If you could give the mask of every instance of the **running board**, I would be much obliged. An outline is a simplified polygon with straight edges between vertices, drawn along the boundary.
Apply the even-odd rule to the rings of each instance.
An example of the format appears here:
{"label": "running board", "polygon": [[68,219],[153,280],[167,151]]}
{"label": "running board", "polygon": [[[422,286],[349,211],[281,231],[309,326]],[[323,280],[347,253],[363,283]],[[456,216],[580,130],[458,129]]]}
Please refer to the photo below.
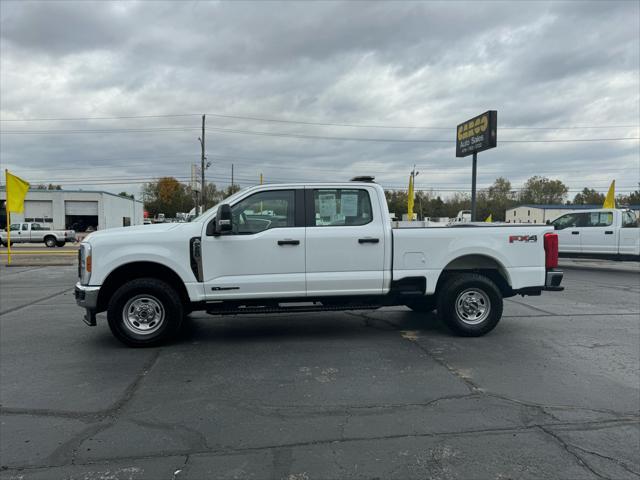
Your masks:
{"label": "running board", "polygon": [[361,305],[322,305],[289,306],[242,306],[235,308],[223,308],[207,309],[206,312],[211,315],[227,315],[250,314],[288,313],[297,313],[314,312],[333,311],[356,310],[370,310],[380,308],[380,305],[371,305],[373,304]]}

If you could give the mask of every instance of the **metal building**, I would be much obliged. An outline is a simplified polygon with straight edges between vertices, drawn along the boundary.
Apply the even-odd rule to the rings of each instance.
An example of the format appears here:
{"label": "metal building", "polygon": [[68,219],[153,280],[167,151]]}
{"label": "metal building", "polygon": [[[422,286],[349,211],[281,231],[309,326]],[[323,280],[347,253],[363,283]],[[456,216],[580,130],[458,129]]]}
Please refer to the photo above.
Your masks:
{"label": "metal building", "polygon": [[[11,213],[11,223],[27,221],[39,222],[53,229],[71,229],[81,232],[85,231],[90,227],[96,230],[134,225],[139,225],[143,223],[143,202],[103,191],[67,190],[29,190],[26,197],[24,213]],[[6,217],[4,207],[6,193],[4,187],[0,191],[0,201],[2,209],[0,220],[0,228],[6,228]]]}
{"label": "metal building", "polygon": [[[508,223],[545,223],[548,221],[552,221],[568,211],[594,209],[602,208],[602,205],[557,205],[552,204],[548,205],[523,205],[506,210],[505,217],[505,221]],[[640,214],[640,205],[632,205],[624,208],[629,208],[635,211],[636,215]]]}

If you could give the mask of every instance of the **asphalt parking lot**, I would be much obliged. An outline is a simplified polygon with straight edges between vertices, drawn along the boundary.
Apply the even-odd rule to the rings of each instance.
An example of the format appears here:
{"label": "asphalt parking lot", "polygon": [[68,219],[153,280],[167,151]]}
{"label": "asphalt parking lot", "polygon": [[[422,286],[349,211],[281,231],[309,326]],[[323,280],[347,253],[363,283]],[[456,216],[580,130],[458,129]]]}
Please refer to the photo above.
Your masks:
{"label": "asphalt parking lot", "polygon": [[474,339],[453,337],[431,317],[398,308],[367,312],[223,317],[194,314],[179,341],[156,349],[128,349],[113,339],[101,314],[96,328],[85,327],[70,288],[75,281],[75,266],[0,268],[0,477],[4,479],[200,479],[205,478],[306,480],[336,478],[426,478],[443,479],[638,478],[640,474],[640,275],[637,270],[570,268],[565,273],[565,292],[507,300],[503,320],[490,335]]}

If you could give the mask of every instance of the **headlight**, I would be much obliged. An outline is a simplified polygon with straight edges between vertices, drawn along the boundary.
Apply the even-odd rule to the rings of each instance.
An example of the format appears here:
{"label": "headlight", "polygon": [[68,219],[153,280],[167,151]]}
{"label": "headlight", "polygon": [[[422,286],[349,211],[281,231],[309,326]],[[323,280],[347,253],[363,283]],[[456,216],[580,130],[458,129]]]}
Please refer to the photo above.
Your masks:
{"label": "headlight", "polygon": [[92,255],[91,244],[82,242],[80,246],[79,255],[79,275],[81,284],[88,285],[90,280],[92,267]]}

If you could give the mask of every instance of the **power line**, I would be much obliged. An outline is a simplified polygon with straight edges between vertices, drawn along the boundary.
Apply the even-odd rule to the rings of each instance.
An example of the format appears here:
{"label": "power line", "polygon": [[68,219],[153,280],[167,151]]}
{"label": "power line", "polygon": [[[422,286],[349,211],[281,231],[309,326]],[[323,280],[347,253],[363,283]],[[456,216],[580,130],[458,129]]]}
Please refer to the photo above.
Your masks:
{"label": "power line", "polygon": [[[444,130],[454,130],[456,126],[421,126],[366,124],[312,121],[306,120],[295,120],[254,116],[213,113],[205,113],[211,117],[262,122],[300,125],[338,127],[361,128],[396,129]],[[162,118],[194,117],[201,115],[194,113],[185,113],[183,114],[145,115],[113,116],[79,117],[37,118],[9,119],[0,119],[0,122],[35,122],[58,121],[82,121]],[[499,126],[499,130],[564,130],[597,129],[638,128],[640,124],[632,125],[595,125],[573,126]]]}
{"label": "power line", "polygon": [[[212,127],[208,130],[220,133],[241,134],[246,135],[293,138],[315,140],[372,142],[393,143],[435,143],[454,144],[454,140],[434,139],[404,139],[363,137],[325,136],[300,134],[241,130]],[[64,134],[79,134],[144,133],[163,133],[169,131],[186,131],[199,130],[199,127],[155,127],[144,129],[104,129],[98,130],[94,129],[72,130],[18,130],[0,131],[0,134],[35,135]],[[501,140],[500,144],[539,143],[605,142],[639,140],[640,137],[618,137],[615,138],[558,139],[536,140]]]}
{"label": "power line", "polygon": [[139,119],[158,118],[173,118],[184,117],[199,116],[199,114],[162,114],[160,115],[141,115],[119,116],[109,116],[87,117],[71,117],[49,118],[34,118],[12,119],[0,119],[0,122],[35,122],[58,121],[80,121],[103,120]]}
{"label": "power line", "polygon": [[[109,177],[77,179],[49,179],[44,181],[32,180],[32,184],[45,183],[76,184],[76,185],[89,184],[93,185],[110,184],[116,185],[123,184],[139,184],[155,182],[164,177],[171,177],[181,183],[189,184],[190,176],[181,176],[160,175],[152,177],[137,177],[133,178],[125,177]],[[464,192],[469,190],[462,184],[450,184],[434,184],[428,187],[415,188],[416,190],[425,191],[443,191],[447,192],[456,191]],[[270,177],[271,183],[311,183],[303,179]],[[239,177],[239,181],[251,184],[257,184],[258,177],[245,175]],[[385,188],[390,189],[405,190],[407,185],[388,184],[380,183]],[[624,185],[617,188],[617,192],[628,192],[635,191],[636,187]],[[227,176],[215,176],[209,176],[214,180],[225,183],[229,180]],[[604,191],[608,189],[608,185],[601,186],[592,186],[592,188]],[[567,192],[581,192],[583,188],[569,188]],[[524,186],[519,187],[512,187],[511,190],[525,190]],[[488,189],[492,184],[487,184],[478,188],[482,189]]]}

